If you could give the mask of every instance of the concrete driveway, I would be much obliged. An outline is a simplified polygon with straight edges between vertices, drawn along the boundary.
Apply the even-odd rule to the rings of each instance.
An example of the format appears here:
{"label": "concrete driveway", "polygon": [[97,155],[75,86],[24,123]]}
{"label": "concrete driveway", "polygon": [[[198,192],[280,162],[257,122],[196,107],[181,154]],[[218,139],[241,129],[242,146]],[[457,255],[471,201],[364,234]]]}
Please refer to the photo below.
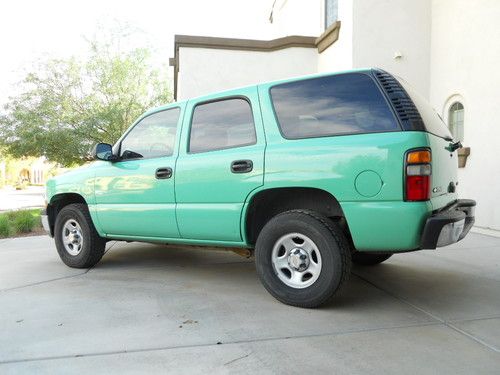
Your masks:
{"label": "concrete driveway", "polygon": [[276,302],[259,284],[253,263],[232,253],[167,249],[155,245],[117,242],[108,244],[108,251],[99,265],[89,271],[70,269],[61,263],[51,240],[47,237],[0,240],[0,374],[41,373],[163,373],[186,374],[205,373],[305,374],[328,373],[364,374],[369,373],[416,373],[443,374],[500,373],[500,239],[471,233],[462,243],[440,250],[396,255],[383,265],[371,268],[355,267],[349,285],[335,303],[324,308],[311,310],[289,307]]}

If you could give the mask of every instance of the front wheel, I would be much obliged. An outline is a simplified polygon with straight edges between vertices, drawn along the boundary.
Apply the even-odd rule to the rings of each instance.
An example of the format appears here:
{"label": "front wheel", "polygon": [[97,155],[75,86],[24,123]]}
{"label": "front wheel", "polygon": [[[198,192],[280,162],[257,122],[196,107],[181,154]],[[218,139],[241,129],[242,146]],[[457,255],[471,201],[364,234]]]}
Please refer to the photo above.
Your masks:
{"label": "front wheel", "polygon": [[294,210],[285,212],[276,216],[265,225],[258,237],[255,250],[255,257],[257,272],[264,287],[277,299],[286,304],[301,307],[316,307],[325,303],[338,293],[350,274],[351,262],[349,245],[342,231],[329,219],[315,212],[303,210]]}
{"label": "front wheel", "polygon": [[99,262],[103,255],[105,250],[106,240],[98,235],[89,213],[88,208],[85,204],[71,204],[64,207],[58,214],[56,218],[54,230],[54,236],[57,250],[61,259],[67,266],[75,268],[90,268]]}

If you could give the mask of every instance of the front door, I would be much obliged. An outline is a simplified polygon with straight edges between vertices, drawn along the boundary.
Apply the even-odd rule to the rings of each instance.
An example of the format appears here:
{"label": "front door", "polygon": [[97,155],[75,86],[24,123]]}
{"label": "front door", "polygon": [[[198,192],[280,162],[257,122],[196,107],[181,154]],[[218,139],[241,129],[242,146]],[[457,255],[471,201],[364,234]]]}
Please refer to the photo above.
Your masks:
{"label": "front door", "polygon": [[179,237],[175,214],[175,196],[174,191],[177,129],[181,115],[181,108],[175,107],[157,112],[146,116],[136,123],[124,136],[117,146],[117,151],[120,156],[120,160],[116,162],[104,162],[101,168],[96,169],[95,191],[97,218],[103,231],[110,237],[137,238],[146,237],[175,238]]}
{"label": "front door", "polygon": [[242,242],[240,228],[241,216],[244,204],[250,192],[263,184],[263,166],[265,143],[256,87],[234,91],[219,97],[189,101],[185,110],[192,116],[186,116],[181,141],[182,145],[177,162],[176,186],[177,208],[177,219],[181,237],[192,239],[235,242]]}

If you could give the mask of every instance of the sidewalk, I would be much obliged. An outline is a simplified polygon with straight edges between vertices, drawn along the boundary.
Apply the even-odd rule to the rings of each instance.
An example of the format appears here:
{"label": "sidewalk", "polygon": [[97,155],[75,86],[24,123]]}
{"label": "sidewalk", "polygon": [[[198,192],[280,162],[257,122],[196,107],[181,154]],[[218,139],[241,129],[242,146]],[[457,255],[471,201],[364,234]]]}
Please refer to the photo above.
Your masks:
{"label": "sidewalk", "polygon": [[0,189],[0,212],[3,211],[15,210],[25,208],[30,208],[43,207],[44,203],[44,186],[29,186],[23,190],[16,190],[12,187],[7,187]]}

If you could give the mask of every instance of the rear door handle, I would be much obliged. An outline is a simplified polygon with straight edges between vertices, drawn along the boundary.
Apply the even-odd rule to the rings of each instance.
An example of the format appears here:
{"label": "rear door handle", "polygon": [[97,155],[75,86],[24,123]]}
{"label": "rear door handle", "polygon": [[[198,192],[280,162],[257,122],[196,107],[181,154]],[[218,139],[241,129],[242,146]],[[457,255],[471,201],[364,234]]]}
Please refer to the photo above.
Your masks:
{"label": "rear door handle", "polygon": [[247,173],[252,171],[253,169],[253,162],[250,160],[236,160],[231,163],[231,172],[234,173]]}
{"label": "rear door handle", "polygon": [[169,167],[162,167],[164,168],[159,168],[156,170],[155,175],[156,179],[168,179],[172,177],[172,173],[173,173],[172,169]]}

